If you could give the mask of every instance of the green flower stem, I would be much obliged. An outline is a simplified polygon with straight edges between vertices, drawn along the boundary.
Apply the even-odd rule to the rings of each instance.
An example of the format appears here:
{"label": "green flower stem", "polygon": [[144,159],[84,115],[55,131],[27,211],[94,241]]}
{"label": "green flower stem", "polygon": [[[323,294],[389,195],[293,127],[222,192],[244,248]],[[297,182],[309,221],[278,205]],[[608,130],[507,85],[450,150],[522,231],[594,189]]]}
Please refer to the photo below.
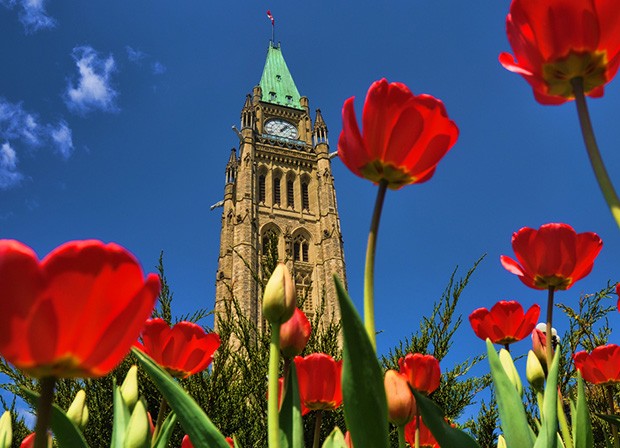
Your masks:
{"label": "green flower stem", "polygon": [[554,297],[554,287],[550,286],[548,289],[547,314],[546,329],[546,350],[547,372],[550,372],[553,358],[552,333],[552,320]]}
{"label": "green flower stem", "polygon": [[406,448],[407,446],[405,438],[405,425],[399,425],[397,428],[398,432],[399,448]]}
{"label": "green flower stem", "polygon": [[416,423],[416,427],[414,445],[415,448],[420,448],[420,422],[421,420],[419,412],[420,411],[416,411],[416,417],[415,415]]}
{"label": "green flower stem", "polygon": [[[615,415],[614,392],[613,385],[607,385],[606,388],[607,395],[610,412],[611,415]],[[618,437],[618,431],[616,425],[610,422],[614,444],[614,448],[620,448],[620,441]]]}
{"label": "green flower stem", "polygon": [[156,422],[155,427],[153,434],[152,440],[156,440],[157,437],[160,431],[163,424],[168,405],[166,399],[162,396]]}
{"label": "green flower stem", "polygon": [[289,386],[288,382],[289,380],[288,376],[292,360],[289,358],[284,358],[283,371],[283,383],[280,403],[278,404],[279,408],[281,405],[287,390]]}
{"label": "green flower stem", "polygon": [[536,395],[539,412],[540,419],[542,420],[543,415],[543,411],[544,407],[543,406],[544,400],[544,396],[543,392],[536,392]]}
{"label": "green flower stem", "polygon": [[600,188],[614,218],[620,228],[620,201],[607,172],[600,153],[595,137],[588,110],[583,88],[583,80],[580,76],[571,80],[583,137],[587,152],[593,169]]}
{"label": "green flower stem", "polygon": [[51,419],[51,414],[54,395],[54,389],[56,381],[55,377],[51,376],[40,379],[40,396],[37,408],[37,418],[35,428],[36,437],[35,438],[34,448],[47,448],[48,438],[47,432]]}
{"label": "green flower stem", "polygon": [[316,414],[315,423],[314,433],[313,444],[313,448],[319,448],[320,444],[320,440],[321,426],[322,420],[323,410],[319,410]]}
{"label": "green flower stem", "polygon": [[366,330],[373,347],[376,352],[376,336],[374,312],[374,270],[377,236],[383,204],[387,188],[387,181],[382,180],[379,184],[375,206],[372,217],[367,246],[364,285],[364,318]]}
{"label": "green flower stem", "polygon": [[572,439],[571,432],[564,409],[563,403],[563,399],[561,394],[558,390],[557,404],[557,408],[559,424],[565,448],[573,448],[573,444]]}
{"label": "green flower stem", "polygon": [[269,448],[280,448],[279,420],[278,386],[280,353],[280,330],[281,324],[277,323],[271,323],[271,333],[270,352],[268,378],[268,436]]}

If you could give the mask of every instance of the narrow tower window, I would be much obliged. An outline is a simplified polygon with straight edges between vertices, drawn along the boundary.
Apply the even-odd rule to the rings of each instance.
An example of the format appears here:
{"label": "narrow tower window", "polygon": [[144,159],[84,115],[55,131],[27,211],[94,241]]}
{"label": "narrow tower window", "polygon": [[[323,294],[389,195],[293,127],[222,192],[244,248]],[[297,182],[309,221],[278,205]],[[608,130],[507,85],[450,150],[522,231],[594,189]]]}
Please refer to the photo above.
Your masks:
{"label": "narrow tower window", "polygon": [[294,208],[295,204],[294,203],[294,180],[289,178],[288,180],[287,178],[287,204],[289,208]]}
{"label": "narrow tower window", "polygon": [[258,180],[258,194],[259,198],[258,198],[260,203],[264,203],[266,199],[265,178],[265,174],[260,174]]}
{"label": "narrow tower window", "polygon": [[306,211],[309,211],[309,192],[308,185],[307,181],[303,181],[301,184],[302,196],[302,209]]}
{"label": "narrow tower window", "polygon": [[273,182],[273,201],[274,205],[280,205],[281,201],[280,196],[280,182],[281,180],[279,176],[275,176]]}

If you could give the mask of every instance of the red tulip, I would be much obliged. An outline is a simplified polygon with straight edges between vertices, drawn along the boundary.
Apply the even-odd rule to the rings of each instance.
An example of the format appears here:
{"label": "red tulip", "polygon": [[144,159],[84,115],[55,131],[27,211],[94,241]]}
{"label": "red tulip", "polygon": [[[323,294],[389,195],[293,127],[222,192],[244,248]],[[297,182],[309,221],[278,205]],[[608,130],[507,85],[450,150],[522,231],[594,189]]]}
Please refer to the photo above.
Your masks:
{"label": "red tulip", "polygon": [[[278,380],[278,398],[279,408],[281,408],[283,398],[282,395],[282,391],[284,380],[281,376]],[[303,416],[310,412],[310,409],[309,409],[305,406],[303,401],[300,400],[301,409],[300,410],[302,416]],[[267,397],[268,399],[268,395],[267,393]]]}
{"label": "red tulip", "polygon": [[301,354],[307,343],[311,334],[311,326],[305,314],[299,308],[295,308],[293,316],[280,327],[280,348],[282,353],[285,358],[292,358]]}
{"label": "red tulip", "polygon": [[163,319],[157,318],[147,320],[141,335],[142,345],[138,341],[135,345],[168,371],[172,376],[184,378],[203,371],[211,364],[214,353],[220,345],[220,337],[215,333],[206,333],[202,327],[194,323],[183,321],[176,324],[171,328]]}
{"label": "red tulip", "polygon": [[539,230],[525,227],[514,233],[512,239],[512,246],[518,262],[507,256],[502,255],[500,259],[505,269],[514,274],[518,275],[522,282],[531,288],[540,289],[554,288],[562,290],[569,289],[575,282],[588,275],[592,269],[594,261],[602,247],[602,241],[598,235],[592,232],[576,233],[572,227],[566,224],[556,223],[542,225]]}
{"label": "red tulip", "polygon": [[417,353],[415,354],[407,354],[404,358],[400,358],[398,362],[400,368],[400,372],[407,380],[410,386],[417,391],[422,393],[429,394],[436,390],[439,386],[441,373],[439,363],[436,358],[430,355],[424,355]]}
{"label": "red tulip", "polygon": [[489,310],[485,308],[480,308],[471,313],[469,317],[470,323],[476,335],[485,341],[488,337],[494,343],[504,345],[519,341],[531,334],[538,320],[540,313],[540,309],[539,305],[534,305],[524,314],[523,308],[520,303],[513,301],[499,301]]}
{"label": "red tulip", "polygon": [[192,443],[188,435],[185,435],[182,440],[181,447],[182,448],[194,448]]}
{"label": "red tulip", "polygon": [[575,98],[570,80],[578,77],[583,79],[585,93],[593,97],[603,96],[604,85],[614,77],[620,63],[620,16],[617,2],[613,0],[513,0],[506,21],[507,35],[515,55],[501,53],[499,59],[501,64],[507,69],[523,76],[533,89],[536,100],[543,104],[560,104]]}
{"label": "red tulip", "polygon": [[96,377],[105,375],[118,365],[127,354],[153,308],[160,289],[159,277],[150,273],[145,280],[140,266],[135,258],[122,247],[113,243],[107,244],[93,240],[69,242],[58,247],[40,261],[32,249],[15,240],[0,240],[0,284],[2,299],[0,303],[0,353],[6,360],[33,377]]}
{"label": "red tulip", "polygon": [[342,371],[342,361],[335,361],[331,356],[321,353],[314,353],[304,357],[297,356],[294,360],[298,379],[300,398],[301,402],[310,410],[333,410],[339,407],[342,403],[341,375]]}
{"label": "red tulip", "polygon": [[360,133],[354,110],[353,97],[346,100],[343,107],[343,127],[338,144],[338,155],[348,168],[357,175],[377,183],[386,181],[390,189],[398,189],[405,185],[424,182],[431,178],[439,161],[456,142],[459,131],[454,122],[448,118],[444,105],[440,100],[428,95],[414,95],[403,83],[388,83],[386,78],[373,83],[368,91],[362,115],[363,129],[364,135]]}
{"label": "red tulip", "polygon": [[[440,446],[428,428],[423,421],[421,417],[420,419],[419,432],[420,448],[440,448]],[[415,446],[416,420],[418,419],[414,418],[405,427],[405,440],[413,447]]]}
{"label": "red tulip", "polygon": [[610,384],[620,383],[620,346],[613,344],[597,347],[589,354],[584,351],[579,352],[573,355],[576,368],[580,371],[584,379],[589,382],[595,384],[601,384],[605,385]]}

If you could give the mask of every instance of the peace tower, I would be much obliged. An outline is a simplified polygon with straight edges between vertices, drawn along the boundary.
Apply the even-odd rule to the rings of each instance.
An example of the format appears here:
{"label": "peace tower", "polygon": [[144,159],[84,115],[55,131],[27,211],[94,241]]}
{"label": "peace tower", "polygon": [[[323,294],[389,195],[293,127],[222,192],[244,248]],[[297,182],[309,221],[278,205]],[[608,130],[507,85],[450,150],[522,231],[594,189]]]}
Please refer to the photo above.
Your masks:
{"label": "peace tower", "polygon": [[240,130],[235,129],[239,138],[239,147],[231,150],[225,173],[224,200],[217,204],[223,207],[219,258],[216,279],[216,313],[226,312],[226,302],[235,297],[243,313],[261,329],[265,328],[261,304],[262,291],[259,280],[269,276],[267,265],[277,260],[286,263],[296,283],[298,297],[303,301],[303,310],[312,318],[315,309],[323,303],[325,308],[323,319],[340,318],[333,278],[335,273],[346,283],[344,253],[334,183],[331,167],[327,127],[318,109],[312,122],[308,98],[300,95],[282,54],[281,46],[270,43],[260,82],[246,98],[241,111]]}

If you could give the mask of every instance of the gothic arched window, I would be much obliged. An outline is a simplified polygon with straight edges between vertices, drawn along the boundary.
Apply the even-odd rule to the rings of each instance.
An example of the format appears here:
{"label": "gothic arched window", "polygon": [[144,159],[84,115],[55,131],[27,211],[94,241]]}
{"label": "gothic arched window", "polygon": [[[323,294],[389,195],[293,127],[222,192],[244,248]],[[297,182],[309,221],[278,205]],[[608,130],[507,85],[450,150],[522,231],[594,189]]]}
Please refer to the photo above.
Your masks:
{"label": "gothic arched window", "polygon": [[302,309],[309,318],[313,315],[314,309],[312,297],[312,270],[296,270],[295,279],[296,289],[298,301],[303,303]]}
{"label": "gothic arched window", "polygon": [[279,233],[277,228],[271,227],[262,233],[262,255],[277,260],[278,258],[278,251]]}
{"label": "gothic arched window", "polygon": [[294,238],[293,245],[293,255],[294,261],[308,262],[310,261],[309,252],[309,243],[307,238],[303,235],[298,235]]}

